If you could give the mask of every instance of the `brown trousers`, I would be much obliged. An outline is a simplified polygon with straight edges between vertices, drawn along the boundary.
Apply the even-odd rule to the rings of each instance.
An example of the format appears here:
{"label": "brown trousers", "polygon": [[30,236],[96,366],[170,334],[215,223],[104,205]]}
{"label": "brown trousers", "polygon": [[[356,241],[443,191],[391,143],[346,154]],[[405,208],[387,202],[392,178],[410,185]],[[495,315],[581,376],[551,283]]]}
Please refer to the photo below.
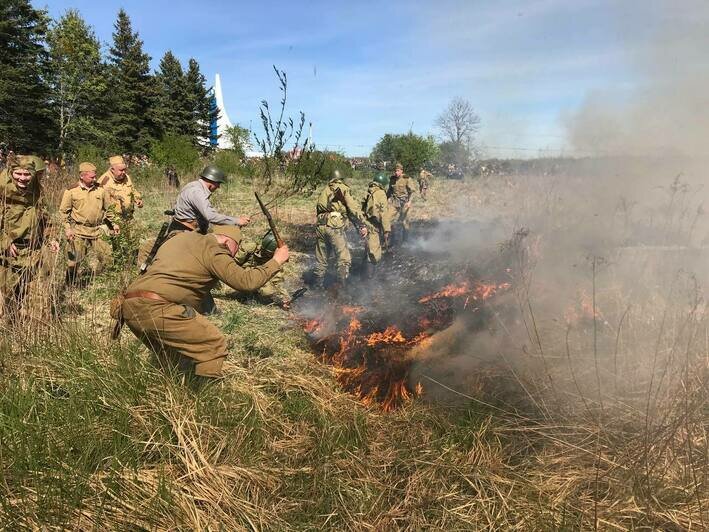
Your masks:
{"label": "brown trousers", "polygon": [[136,297],[125,300],[122,305],[123,318],[128,326],[138,339],[154,352],[160,361],[178,365],[184,361],[183,357],[187,358],[189,362],[194,364],[194,371],[197,376],[216,377],[221,375],[222,366],[226,356],[226,340],[217,327],[190,307],[162,301]]}

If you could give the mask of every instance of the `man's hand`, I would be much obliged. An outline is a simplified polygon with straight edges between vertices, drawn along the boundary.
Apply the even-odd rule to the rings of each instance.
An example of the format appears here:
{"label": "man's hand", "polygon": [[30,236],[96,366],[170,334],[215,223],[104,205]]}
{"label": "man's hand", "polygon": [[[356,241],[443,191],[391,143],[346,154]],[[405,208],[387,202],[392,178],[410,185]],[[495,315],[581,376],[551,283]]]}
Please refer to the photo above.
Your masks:
{"label": "man's hand", "polygon": [[65,231],[65,235],[68,241],[73,241],[75,237],[75,233],[69,228],[68,227]]}
{"label": "man's hand", "polygon": [[251,219],[249,216],[242,216],[237,219],[237,224],[239,227],[243,227],[249,224]]}
{"label": "man's hand", "polygon": [[404,208],[406,209],[410,209],[411,205],[411,203],[412,203],[410,199],[404,204]]}
{"label": "man's hand", "polygon": [[18,251],[14,243],[11,243],[7,250],[10,257],[15,258],[18,256]]}
{"label": "man's hand", "polygon": [[291,309],[291,302],[289,301],[282,301],[280,305],[282,309],[287,311]]}
{"label": "man's hand", "polygon": [[286,244],[282,246],[277,248],[274,253],[273,258],[280,266],[289,260],[289,250]]}
{"label": "man's hand", "polygon": [[118,225],[114,224],[113,227],[113,232],[114,236],[118,236],[120,233],[120,228]]}
{"label": "man's hand", "polygon": [[368,233],[368,231],[367,227],[363,225],[363,226],[360,227],[359,231],[359,235],[363,238],[367,237]]}
{"label": "man's hand", "polygon": [[55,253],[59,252],[60,248],[60,243],[56,240],[51,240],[49,243],[49,248],[51,252]]}
{"label": "man's hand", "polygon": [[138,208],[142,208],[144,204],[142,199],[137,199],[136,198],[135,203]]}

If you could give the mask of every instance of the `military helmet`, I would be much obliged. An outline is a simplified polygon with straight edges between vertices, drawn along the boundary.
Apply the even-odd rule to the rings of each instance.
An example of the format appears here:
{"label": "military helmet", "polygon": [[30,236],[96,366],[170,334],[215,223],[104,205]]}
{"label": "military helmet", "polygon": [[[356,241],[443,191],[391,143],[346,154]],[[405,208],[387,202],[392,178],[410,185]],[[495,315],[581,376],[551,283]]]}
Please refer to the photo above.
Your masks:
{"label": "military helmet", "polygon": [[218,166],[210,165],[204,168],[200,174],[200,178],[202,178],[212,182],[221,184],[225,182],[227,177],[224,171],[217,167]]}
{"label": "military helmet", "polygon": [[277,247],[277,243],[275,237],[271,231],[268,231],[264,236],[262,240],[261,245],[262,250],[271,255],[274,253]]}
{"label": "military helmet", "polygon": [[384,188],[388,187],[389,185],[389,178],[386,176],[382,174],[378,174],[373,178],[373,182],[374,182],[380,185]]}
{"label": "military helmet", "polygon": [[333,181],[340,180],[344,177],[339,169],[335,169],[331,172],[330,177],[330,181]]}

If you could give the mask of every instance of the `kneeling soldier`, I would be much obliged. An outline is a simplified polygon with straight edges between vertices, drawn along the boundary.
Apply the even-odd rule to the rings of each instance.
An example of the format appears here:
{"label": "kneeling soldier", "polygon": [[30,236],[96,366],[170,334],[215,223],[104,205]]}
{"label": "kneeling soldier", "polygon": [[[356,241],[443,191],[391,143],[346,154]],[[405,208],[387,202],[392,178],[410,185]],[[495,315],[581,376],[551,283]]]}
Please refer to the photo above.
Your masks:
{"label": "kneeling soldier", "polygon": [[[273,256],[277,248],[277,241],[270,230],[263,238],[261,244],[253,242],[242,242],[235,257],[237,264],[246,267],[260,266],[268,262]],[[291,298],[289,293],[285,288],[283,270],[280,270],[265,284],[258,289],[257,293],[260,299],[265,303],[274,303],[285,309],[289,309]]]}
{"label": "kneeling soldier", "polygon": [[176,232],[161,246],[145,274],[139,277],[127,288],[120,306],[119,322],[124,321],[135,335],[164,362],[168,357],[179,363],[185,356],[194,366],[194,373],[199,376],[220,377],[223,363],[227,355],[225,338],[216,326],[195,311],[215,282],[221,281],[237,291],[253,291],[262,286],[278,272],[289,257],[287,245],[276,249],[272,259],[257,267],[244,269],[233,260],[242,236],[237,226],[216,226],[213,233],[203,235],[196,232]]}

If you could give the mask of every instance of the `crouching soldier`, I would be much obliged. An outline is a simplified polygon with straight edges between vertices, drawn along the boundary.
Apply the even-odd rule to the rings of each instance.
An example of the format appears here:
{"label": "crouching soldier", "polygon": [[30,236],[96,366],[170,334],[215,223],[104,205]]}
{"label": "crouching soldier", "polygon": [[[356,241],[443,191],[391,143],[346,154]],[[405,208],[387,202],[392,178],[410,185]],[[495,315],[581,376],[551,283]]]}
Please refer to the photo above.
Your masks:
{"label": "crouching soldier", "polygon": [[261,287],[277,273],[290,256],[286,245],[276,249],[272,258],[259,266],[246,269],[238,265],[234,259],[241,237],[240,228],[233,226],[214,226],[214,232],[204,235],[197,232],[176,232],[160,247],[146,272],[135,280],[112,306],[112,317],[126,323],[137,338],[156,354],[160,362],[174,365],[187,362],[193,366],[196,376],[217,377],[221,375],[223,363],[227,355],[225,338],[217,327],[195,311],[215,282],[221,281],[237,291],[254,291]]}
{"label": "crouching soldier", "polygon": [[79,165],[80,178],[78,183],[64,192],[59,209],[65,220],[65,234],[69,244],[68,248],[67,275],[69,282],[76,282],[81,263],[91,249],[95,255],[91,270],[96,274],[113,263],[111,245],[101,238],[105,235],[104,224],[108,225],[114,235],[118,235],[120,230],[117,221],[118,217],[113,208],[113,204],[108,191],[98,185],[96,181],[96,168],[92,163],[84,162]]}
{"label": "crouching soldier", "polygon": [[[249,242],[242,241],[238,251],[235,257],[235,261],[240,265],[244,267],[251,267],[260,266],[268,262],[273,256],[277,248],[277,241],[270,230],[263,238],[261,243]],[[267,303],[274,303],[285,309],[290,308],[291,296],[284,286],[284,274],[283,270],[279,270],[268,282],[258,289],[257,294],[262,302]]]}
{"label": "crouching soldier", "polygon": [[[8,168],[0,172],[0,288],[2,296],[0,300],[0,316],[12,319],[20,312],[28,315],[25,298],[29,294],[45,299],[48,293],[39,286],[31,286],[39,283],[42,279],[36,279],[40,272],[48,273],[49,268],[43,268],[43,245],[54,253],[59,251],[59,243],[55,240],[48,241],[46,237],[49,219],[43,203],[38,175],[38,158],[31,156],[17,156],[8,161]],[[50,309],[47,308],[32,308],[39,318]]]}
{"label": "crouching soldier", "polygon": [[375,266],[381,261],[383,249],[388,246],[391,229],[391,218],[389,206],[386,194],[386,190],[389,185],[389,179],[381,174],[375,177],[369,186],[366,198],[363,204],[363,209],[368,230],[367,243],[367,260],[365,264],[365,275],[370,278],[374,273]]}

